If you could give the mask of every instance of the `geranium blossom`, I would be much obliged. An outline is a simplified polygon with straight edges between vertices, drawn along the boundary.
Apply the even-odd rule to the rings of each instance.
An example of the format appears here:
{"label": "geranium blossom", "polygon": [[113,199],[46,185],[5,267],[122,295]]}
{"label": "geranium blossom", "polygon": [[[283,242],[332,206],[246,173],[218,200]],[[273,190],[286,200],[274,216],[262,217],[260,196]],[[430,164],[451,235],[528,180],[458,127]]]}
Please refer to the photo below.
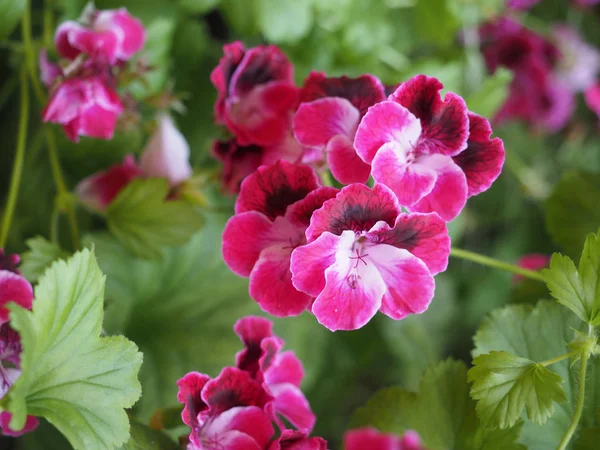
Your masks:
{"label": "geranium blossom", "polygon": [[525,10],[530,8],[534,6],[540,2],[542,0],[507,0],[506,4],[509,8],[519,10]]}
{"label": "geranium blossom", "polygon": [[298,315],[308,307],[312,300],[311,296],[299,291],[292,285],[289,267],[291,254],[294,248],[306,243],[305,231],[308,226],[312,212],[321,207],[324,201],[334,196],[338,190],[328,187],[319,187],[317,176],[310,167],[280,161],[271,166],[263,166],[244,180],[235,208],[236,214],[227,222],[223,235],[222,251],[225,262],[232,271],[241,276],[250,277],[249,291],[252,298],[259,303],[262,309],[276,316]]}
{"label": "geranium blossom", "polygon": [[234,133],[239,144],[243,146],[254,144],[264,146],[274,145],[284,139],[291,126],[291,116],[298,103],[298,90],[293,83],[293,67],[287,58],[279,48],[272,45],[255,47],[247,50],[241,42],[235,42],[224,46],[223,50],[224,54],[218,65],[211,74],[211,81],[217,90],[219,95],[215,107],[215,115],[217,123],[224,124]]}
{"label": "geranium blossom", "polygon": [[319,437],[308,437],[306,432],[295,430],[284,430],[279,438],[271,443],[267,450],[327,450],[327,442],[323,439]]}
{"label": "geranium blossom", "polygon": [[371,106],[385,99],[384,85],[374,76],[366,75],[356,78],[341,77],[337,78],[328,78],[322,73],[312,72],[305,82],[301,92],[300,105],[294,117],[293,126],[295,137],[303,145],[322,155],[320,159],[326,157],[328,165],[334,177],[342,183],[366,182],[370,173],[370,167],[358,157],[353,145],[354,136],[360,120]]}
{"label": "geranium blossom", "polygon": [[588,107],[591,110],[596,113],[597,116],[600,117],[600,82],[597,82],[586,90],[584,94],[585,101]]}
{"label": "geranium blossom", "polygon": [[393,434],[385,434],[380,432],[373,428],[361,428],[346,432],[344,438],[344,450],[425,450],[417,433],[413,431],[408,431],[400,437]]}
{"label": "geranium blossom", "polygon": [[443,100],[439,93],[443,86],[436,78],[419,75],[402,84],[387,100],[371,107],[359,125],[354,144],[359,156],[366,162],[372,165],[371,173],[376,182],[386,185],[396,194],[401,205],[420,212],[437,212],[444,220],[449,221],[456,217],[465,205],[467,198],[488,188],[500,173],[504,159],[504,151],[500,139],[490,140],[491,128],[484,118],[468,112],[463,99],[455,94],[448,92]]}
{"label": "geranium blossom", "polygon": [[[536,253],[532,253],[522,256],[517,262],[517,266],[527,269],[537,271],[550,266],[551,256],[544,254]],[[525,278],[519,274],[513,276],[513,281],[517,282],[522,280]]]}
{"label": "geranium blossom", "polygon": [[555,25],[552,30],[552,35],[561,54],[556,67],[556,76],[559,81],[573,92],[582,92],[595,83],[597,75],[600,70],[600,52],[594,47],[587,43],[575,29],[565,25]]}
{"label": "geranium blossom", "polygon": [[291,260],[292,281],[295,287],[309,295],[316,297],[311,310],[321,324],[332,330],[350,330],[362,327],[379,311],[395,319],[401,319],[410,314],[421,313],[427,309],[435,291],[433,275],[446,269],[451,242],[444,221],[435,213],[423,214],[419,213],[403,214],[394,194],[383,185],[377,185],[372,189],[360,184],[354,184],[344,188],[335,198],[325,202],[321,208],[313,213],[306,235],[309,243],[294,250]]}

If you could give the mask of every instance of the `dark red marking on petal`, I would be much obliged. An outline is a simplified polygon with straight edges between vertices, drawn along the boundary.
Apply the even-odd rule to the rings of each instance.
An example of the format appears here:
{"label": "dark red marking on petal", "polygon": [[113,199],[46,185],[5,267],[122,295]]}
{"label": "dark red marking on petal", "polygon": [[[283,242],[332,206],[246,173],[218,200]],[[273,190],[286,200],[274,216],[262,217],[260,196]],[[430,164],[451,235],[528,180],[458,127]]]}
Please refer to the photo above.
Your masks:
{"label": "dark red marking on petal", "polygon": [[298,201],[289,207],[286,213],[287,218],[294,223],[305,227],[309,227],[311,218],[314,212],[323,206],[324,202],[335,197],[340,191],[336,188],[325,186],[326,187],[321,187],[311,192],[304,198]]}
{"label": "dark red marking on petal", "polygon": [[199,413],[205,411],[208,407],[201,396],[202,390],[208,381],[210,381],[210,376],[196,372],[190,372],[176,382],[179,388],[177,399],[180,403],[185,405],[182,415],[182,419],[185,424],[193,428],[198,427],[197,417]]}
{"label": "dark red marking on petal", "polygon": [[239,145],[234,137],[227,141],[222,141],[218,140],[213,143],[212,150],[213,156],[223,164],[223,168],[221,178],[222,184],[224,189],[231,193],[235,193],[239,192],[241,183],[243,179],[255,171],[261,164],[264,153],[264,147],[255,145],[243,146]]}
{"label": "dark red marking on petal", "polygon": [[259,361],[263,355],[263,349],[260,347],[264,339],[273,336],[272,327],[272,322],[265,318],[254,316],[247,316],[237,321],[233,328],[235,332],[244,344],[246,348],[236,354],[236,363],[237,367],[248,372],[255,378],[259,370]]}

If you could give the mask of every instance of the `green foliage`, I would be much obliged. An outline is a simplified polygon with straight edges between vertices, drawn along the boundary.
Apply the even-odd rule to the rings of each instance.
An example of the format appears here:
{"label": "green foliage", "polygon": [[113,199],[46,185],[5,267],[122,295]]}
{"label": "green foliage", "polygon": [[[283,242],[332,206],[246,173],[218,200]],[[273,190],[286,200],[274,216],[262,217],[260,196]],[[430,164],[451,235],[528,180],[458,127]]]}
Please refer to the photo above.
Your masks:
{"label": "green foliage", "polygon": [[58,245],[51,242],[40,236],[26,240],[26,243],[30,250],[23,254],[20,269],[23,274],[29,281],[33,283],[38,281],[45,271],[53,262],[61,257],[62,251]]}
{"label": "green foliage", "polygon": [[580,319],[593,325],[598,325],[600,321],[599,313],[600,309],[600,235],[590,234],[586,239],[578,269],[569,257],[558,254],[553,255],[549,269],[544,269],[542,273],[553,297],[576,314]]}
{"label": "green foliage", "polygon": [[565,250],[566,254],[573,258],[578,255],[587,234],[597,231],[600,224],[600,204],[597,200],[600,196],[600,177],[594,174],[573,170],[565,172],[553,190],[545,205],[547,227],[553,240]]}
{"label": "green foliage", "polygon": [[27,3],[22,0],[0,0],[0,40],[7,38],[17,26],[23,15]]}
{"label": "green foliage", "polygon": [[263,35],[270,41],[276,43],[296,42],[306,35],[310,30],[312,23],[312,0],[254,0],[254,5],[257,23]]}
{"label": "green foliage", "polygon": [[10,426],[21,430],[28,414],[44,417],[64,434],[74,448],[90,450],[112,449],[126,441],[129,435],[129,421],[124,409],[133,406],[141,394],[141,389],[137,376],[143,358],[133,343],[122,336],[101,337],[103,311],[104,279],[92,251],[84,250],[67,261],[58,261],[44,274],[35,290],[34,311],[29,311],[11,304],[11,324],[21,335],[23,350],[21,357],[22,374],[3,400],[2,407],[13,414]]}
{"label": "green foliage", "polygon": [[477,418],[475,412],[475,403],[469,398],[467,379],[467,369],[464,363],[448,360],[427,370],[423,376],[418,393],[412,393],[399,388],[390,388],[380,391],[363,407],[357,410],[352,421],[352,427],[373,426],[382,431],[401,434],[407,430],[412,429],[418,432],[427,448],[433,450],[526,450],[523,446],[515,442],[520,435],[520,424],[507,430],[491,430],[484,428]]}
{"label": "green foliage", "polygon": [[434,44],[443,47],[448,47],[455,41],[456,33],[460,27],[460,23],[455,16],[449,5],[450,0],[416,0],[414,11],[414,17],[417,32],[421,40],[427,43]]}
{"label": "green foliage", "polygon": [[179,4],[182,9],[187,12],[198,14],[204,13],[214,8],[218,5],[220,0],[179,0]]}
{"label": "green foliage", "polygon": [[160,431],[154,430],[142,424],[132,420],[131,425],[131,435],[128,441],[117,450],[177,450],[181,448],[164,433]]}
{"label": "green foliage", "polygon": [[497,112],[504,102],[508,94],[508,88],[512,80],[512,73],[506,69],[500,68],[492,75],[485,78],[477,90],[469,95],[466,99],[467,104],[470,110],[485,117],[490,118]]}
{"label": "green foliage", "polygon": [[123,245],[136,254],[148,258],[156,258],[160,256],[162,247],[182,245],[203,225],[203,219],[200,213],[191,205],[183,200],[166,200],[169,190],[167,179],[137,179],[132,182],[122,191],[106,210],[106,218],[109,229]]}
{"label": "green foliage", "polygon": [[562,402],[566,401],[565,393],[561,385],[563,381],[560,377],[539,363],[513,355],[504,351],[495,351],[490,353],[480,355],[473,360],[474,367],[469,371],[469,382],[473,383],[471,395],[477,402],[477,413],[487,427],[496,428],[505,428],[513,426],[520,418],[524,407],[526,408],[529,419],[539,424],[544,424],[554,411],[554,402]]}

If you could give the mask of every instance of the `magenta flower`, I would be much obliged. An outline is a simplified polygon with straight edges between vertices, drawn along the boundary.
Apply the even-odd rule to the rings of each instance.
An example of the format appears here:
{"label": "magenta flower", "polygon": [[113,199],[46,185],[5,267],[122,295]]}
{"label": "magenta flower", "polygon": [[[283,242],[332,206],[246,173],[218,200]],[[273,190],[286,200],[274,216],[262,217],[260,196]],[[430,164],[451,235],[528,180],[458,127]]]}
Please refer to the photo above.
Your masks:
{"label": "magenta flower", "polygon": [[20,271],[18,270],[18,266],[20,262],[20,256],[17,254],[6,254],[3,249],[0,248],[0,271],[7,271],[15,273],[20,275]]}
{"label": "magenta flower", "polygon": [[76,188],[76,192],[82,202],[91,209],[101,212],[105,210],[121,191],[134,179],[140,177],[143,173],[141,169],[137,166],[133,155],[127,155],[124,159],[122,164],[115,165],[104,171],[93,175],[81,181]]}
{"label": "magenta flower", "polygon": [[342,189],[335,198],[327,201],[313,214],[306,232],[308,244],[294,249],[291,259],[292,280],[296,288],[316,298],[312,306],[312,312],[321,324],[333,331],[359,329],[379,311],[398,321],[408,315],[421,313],[426,310],[434,294],[434,275],[446,269],[450,247],[450,240],[445,223],[436,213],[403,214],[395,196],[387,187],[378,184],[372,189],[360,184],[353,184]]}
{"label": "magenta flower", "polygon": [[345,450],[362,450],[366,449],[373,450],[425,450],[417,433],[413,431],[408,431],[401,437],[391,434],[384,434],[373,428],[363,428],[352,430],[346,432],[344,438],[344,446]]}
{"label": "magenta flower", "polygon": [[140,159],[140,167],[145,176],[150,177],[163,178],[167,179],[172,187],[176,186],[189,179],[192,175],[192,169],[189,162],[190,150],[189,146],[185,138],[176,127],[171,117],[165,114],[159,114],[157,120],[158,126],[152,135],[143,152]]}
{"label": "magenta flower", "polygon": [[291,115],[298,103],[298,91],[293,82],[293,67],[281,50],[274,45],[260,46],[246,50],[240,41],[223,46],[224,55],[211,74],[211,81],[217,90],[219,95],[215,107],[216,123],[224,124],[234,133],[239,144],[243,146],[254,144],[262,146],[269,146],[283,141],[291,126]]}
{"label": "magenta flower", "polygon": [[338,78],[328,78],[322,73],[312,72],[307,79],[301,92],[300,105],[293,119],[293,128],[296,139],[303,145],[322,155],[320,159],[325,157],[333,175],[340,183],[366,182],[370,174],[370,166],[359,158],[353,146],[354,137],[360,120],[371,106],[386,99],[384,85],[373,75],[364,75],[354,79],[343,76]]}
{"label": "magenta flower", "polygon": [[72,60],[82,53],[94,60],[101,63],[115,64],[119,61],[126,61],[143,48],[146,36],[143,24],[137,19],[129,14],[125,7],[114,10],[95,11],[92,16],[88,27],[73,21],[67,21],[60,25],[56,32],[55,39],[56,48],[60,56]]}
{"label": "magenta flower", "polygon": [[508,8],[509,8],[517,10],[526,10],[531,8],[540,2],[542,0],[507,0],[506,4]]}
{"label": "magenta flower", "polygon": [[561,54],[556,70],[556,77],[559,82],[573,92],[578,92],[583,91],[594,84],[600,68],[600,52],[584,40],[577,30],[566,25],[555,25],[552,30],[552,35]]}
{"label": "magenta flower", "polygon": [[589,109],[596,113],[597,116],[600,117],[600,82],[593,85],[585,90],[584,95],[585,101]]}
{"label": "magenta flower", "polygon": [[454,219],[465,205],[468,197],[486,190],[500,174],[504,159],[504,150],[500,139],[490,140],[491,128],[485,119],[469,112],[462,98],[449,92],[443,101],[439,93],[443,86],[436,78],[419,75],[404,83],[385,101],[372,106],[359,124],[354,143],[359,156],[366,162],[372,165],[372,175],[375,181],[389,187],[396,195],[401,205],[418,212],[437,212],[446,222]]}
{"label": "magenta flower", "polygon": [[308,437],[306,432],[295,430],[284,430],[279,438],[272,442],[268,448],[268,450],[327,450],[327,442],[323,439],[319,437]]}
{"label": "magenta flower", "polygon": [[279,416],[283,417],[296,428],[304,430],[309,434],[312,429],[316,419],[310,408],[309,403],[300,389],[301,382],[304,377],[304,370],[301,362],[292,351],[279,352],[284,344],[283,340],[272,334],[272,323],[268,320],[260,317],[248,316],[237,321],[234,328],[246,348],[236,355],[236,364],[238,368],[248,371],[255,379],[263,382],[263,388],[274,398],[268,409],[272,411],[273,418],[282,430],[284,425]]}
{"label": "magenta flower", "polygon": [[305,231],[309,224],[312,212],[321,207],[324,201],[336,195],[337,189],[319,186],[317,176],[310,167],[279,161],[271,166],[263,166],[244,180],[235,208],[236,213],[226,224],[223,235],[222,251],[224,260],[230,269],[237,275],[250,278],[249,291],[252,298],[259,303],[262,309],[276,316],[282,317],[301,314],[312,302],[311,296],[297,290],[291,282],[290,257],[293,249],[306,243]]}
{"label": "magenta flower", "polygon": [[61,124],[68,138],[75,142],[79,142],[79,136],[87,136],[106,139],[113,138],[118,116],[123,112],[123,106],[117,93],[111,88],[97,75],[85,78],[73,78],[65,80],[56,88],[47,105],[42,112],[43,121]]}
{"label": "magenta flower", "polygon": [[22,276],[14,272],[7,270],[0,270],[0,326],[8,322],[9,322],[9,310],[5,307],[9,302],[13,302],[26,309],[31,309],[33,298],[33,290],[30,283]]}
{"label": "magenta flower", "polygon": [[[531,253],[523,256],[517,261],[517,265],[523,268],[536,271],[549,267],[551,259],[551,256],[544,254],[535,253]],[[513,275],[513,281],[516,282],[522,281],[524,277],[520,275]]]}

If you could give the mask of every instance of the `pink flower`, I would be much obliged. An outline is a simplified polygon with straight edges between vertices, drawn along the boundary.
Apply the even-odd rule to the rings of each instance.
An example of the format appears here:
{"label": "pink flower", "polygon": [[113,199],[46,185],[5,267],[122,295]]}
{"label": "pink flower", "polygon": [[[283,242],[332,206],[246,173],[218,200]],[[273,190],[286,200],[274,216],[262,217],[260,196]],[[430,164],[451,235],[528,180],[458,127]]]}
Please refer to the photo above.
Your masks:
{"label": "pink flower", "polygon": [[507,0],[506,5],[507,3],[507,7],[512,9],[519,10],[526,10],[531,8],[540,2],[542,0]]}
{"label": "pink flower", "polygon": [[385,434],[380,432],[373,428],[361,428],[346,432],[344,438],[344,450],[425,450],[417,433],[413,431],[408,431],[401,437],[391,434]]}
{"label": "pink flower", "polygon": [[273,418],[280,428],[284,427],[279,415],[294,426],[309,433],[312,429],[316,420],[308,402],[300,388],[304,373],[302,364],[292,351],[279,352],[284,344],[283,340],[272,334],[272,323],[268,320],[260,317],[248,316],[237,321],[234,327],[236,334],[240,337],[246,348],[236,355],[236,363],[237,367],[248,372],[257,380],[263,382],[263,388],[274,398],[268,409],[272,411]]}
{"label": "pink flower", "polygon": [[7,270],[0,270],[0,326],[8,322],[9,322],[9,310],[5,307],[9,302],[13,302],[26,309],[31,309],[33,298],[33,290],[31,285],[25,278],[18,274]]}
{"label": "pink flower", "polygon": [[[533,253],[522,256],[518,261],[517,265],[523,268],[536,271],[549,267],[551,258],[549,255],[541,254],[537,253]],[[523,281],[524,277],[520,275],[514,275],[513,280],[515,282]]]}
{"label": "pink flower", "polygon": [[88,27],[73,21],[67,21],[60,25],[55,36],[55,42],[57,50],[60,56],[71,60],[75,58],[81,53],[87,54],[92,59],[102,63],[114,64],[120,61],[126,61],[143,48],[146,36],[144,27],[140,21],[130,15],[124,7],[119,9],[94,12],[91,17],[91,22]]}
{"label": "pink flower", "polygon": [[398,321],[408,315],[425,312],[432,298],[435,288],[433,275],[446,269],[450,247],[450,240],[444,221],[435,213],[403,214],[395,196],[386,186],[376,184],[372,190],[363,184],[354,184],[344,188],[336,197],[325,202],[322,207],[313,213],[306,235],[309,244],[294,249],[291,259],[292,280],[295,287],[316,299],[312,306],[312,312],[321,324],[332,330],[351,330],[361,328],[379,311]]}
{"label": "pink flower", "polygon": [[291,253],[293,249],[306,243],[305,231],[308,226],[312,212],[320,207],[324,201],[335,196],[337,190],[329,187],[319,187],[317,176],[310,167],[279,161],[273,165],[261,167],[242,182],[240,194],[235,205],[236,215],[229,219],[224,229],[222,249],[224,260],[230,269],[239,276],[250,277],[249,291],[252,298],[259,303],[262,309],[276,316],[282,317],[301,314],[312,302],[311,296],[297,290],[292,284],[289,266]]}
{"label": "pink flower", "polygon": [[57,78],[62,75],[62,71],[58,65],[50,62],[48,58],[46,49],[42,49],[40,52],[39,57],[40,77],[43,84],[48,88],[52,87],[52,86]]}
{"label": "pink flower", "polygon": [[76,188],[76,193],[85,205],[97,211],[103,212],[122,190],[134,179],[142,176],[143,172],[136,164],[133,155],[127,155],[122,164],[113,166],[106,170],[93,175],[80,182]]}
{"label": "pink flower", "polygon": [[362,120],[357,130],[354,145],[359,156],[373,167],[371,173],[375,181],[389,187],[396,195],[401,205],[419,212],[437,212],[446,222],[454,219],[466,204],[467,198],[486,190],[500,174],[504,159],[504,150],[500,139],[490,140],[491,128],[485,119],[469,112],[462,98],[452,93],[447,93],[443,101],[439,93],[443,86],[436,78],[419,75],[402,84],[387,100],[372,106]]}
{"label": "pink flower", "polygon": [[552,35],[561,54],[556,70],[556,77],[559,82],[573,92],[578,92],[583,91],[594,84],[600,68],[600,52],[584,40],[577,30],[566,25],[555,25],[552,30]]}
{"label": "pink flower", "polygon": [[97,76],[91,76],[86,78],[73,78],[65,80],[56,88],[47,105],[42,112],[43,121],[61,124],[68,138],[75,142],[79,142],[79,136],[87,136],[106,139],[112,139],[118,116],[123,112],[123,106],[117,93]]}
{"label": "pink flower", "polygon": [[354,136],[360,120],[371,106],[385,99],[385,90],[383,84],[373,75],[364,75],[354,79],[343,76],[338,78],[326,78],[324,74],[317,72],[312,72],[307,79],[301,93],[301,103],[293,119],[293,129],[297,140],[303,145],[326,156],[328,164],[335,178],[342,183],[367,182],[370,172],[370,167],[358,157],[353,145]]}
{"label": "pink flower", "polygon": [[287,58],[277,46],[260,46],[247,50],[240,41],[223,46],[224,55],[211,74],[211,81],[218,91],[218,97],[215,107],[216,121],[227,126],[235,135],[239,144],[243,146],[254,144],[262,146],[270,146],[282,141],[288,132],[291,124],[291,115],[298,103],[298,91],[293,82],[293,67]]}
{"label": "pink flower", "polygon": [[319,437],[308,437],[305,431],[284,430],[279,438],[271,443],[267,450],[327,450],[327,442],[323,439]]}
{"label": "pink flower", "polygon": [[39,420],[34,416],[28,415],[23,430],[15,430],[10,427],[10,422],[12,418],[12,414],[6,411],[0,412],[0,427],[2,430],[2,434],[8,436],[17,437],[35,430],[39,424]]}
{"label": "pink flower", "polygon": [[584,94],[585,101],[588,107],[600,117],[600,81],[587,89]]}
{"label": "pink flower", "polygon": [[157,119],[158,126],[146,146],[140,158],[140,166],[145,176],[149,177],[166,178],[171,186],[176,186],[190,178],[192,175],[192,169],[189,162],[190,151],[189,146],[183,135],[176,127],[171,117],[165,114],[160,114]]}
{"label": "pink flower", "polygon": [[17,254],[6,254],[3,249],[0,248],[0,271],[7,271],[15,273],[20,275],[20,272],[17,268],[20,262],[20,256]]}

